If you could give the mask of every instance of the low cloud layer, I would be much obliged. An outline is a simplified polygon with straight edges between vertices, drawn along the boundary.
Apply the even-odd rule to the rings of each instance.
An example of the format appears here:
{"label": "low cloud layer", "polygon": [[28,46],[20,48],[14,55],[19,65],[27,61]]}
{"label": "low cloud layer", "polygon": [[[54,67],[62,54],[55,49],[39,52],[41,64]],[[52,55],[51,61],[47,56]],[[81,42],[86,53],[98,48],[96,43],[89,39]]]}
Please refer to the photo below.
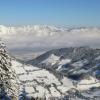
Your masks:
{"label": "low cloud layer", "polygon": [[5,43],[6,43],[9,50],[15,50],[15,51],[19,50],[28,51],[32,51],[36,52],[43,51],[55,48],[67,47],[76,46],[87,46],[100,48],[100,29],[98,28],[67,28],[63,27],[45,26],[30,26],[14,27],[10,27],[0,26],[0,36]]}

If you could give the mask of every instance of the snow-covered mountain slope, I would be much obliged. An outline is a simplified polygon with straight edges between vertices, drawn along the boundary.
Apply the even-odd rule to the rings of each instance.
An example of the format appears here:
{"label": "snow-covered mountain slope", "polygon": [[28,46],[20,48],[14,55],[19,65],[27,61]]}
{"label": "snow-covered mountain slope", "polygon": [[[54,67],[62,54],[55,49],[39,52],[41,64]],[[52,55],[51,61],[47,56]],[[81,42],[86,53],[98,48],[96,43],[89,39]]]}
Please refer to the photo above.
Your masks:
{"label": "snow-covered mountain slope", "polygon": [[69,59],[64,59],[60,60],[60,57],[53,54],[51,54],[47,59],[43,60],[40,64],[44,64],[53,66],[53,65],[57,63],[61,66],[65,64],[70,63],[72,61]]}
{"label": "snow-covered mountain slope", "polygon": [[53,54],[52,54],[45,60],[41,62],[44,63],[47,65],[53,65],[59,61],[59,57]]}
{"label": "snow-covered mountain slope", "polygon": [[25,91],[27,94],[27,96],[40,97],[41,97],[41,98],[45,96],[48,97],[59,97],[67,93],[66,92],[68,89],[69,91],[69,89],[74,87],[71,80],[67,78],[64,77],[63,79],[59,81],[53,74],[48,71],[44,69],[39,68],[29,65],[22,65],[21,63],[14,61],[12,61],[12,65],[19,78],[20,84],[20,94],[23,90],[24,88],[25,90]]}
{"label": "snow-covered mountain slope", "polygon": [[66,77],[63,77],[60,79],[54,74],[51,72],[45,69],[40,68],[32,66],[33,65],[24,65],[20,63],[17,61],[13,60],[12,62],[12,66],[15,70],[16,73],[19,78],[19,87],[20,85],[19,91],[19,95],[22,96],[32,97],[36,98],[37,97],[42,98],[46,97],[47,99],[48,100],[48,98],[54,97],[59,98],[63,98],[68,95],[68,91],[72,90],[73,89],[77,90],[78,91],[84,91],[88,90],[93,87],[98,87],[100,86],[100,82],[96,78],[90,77],[89,79],[85,79],[80,81],[77,81],[77,82]]}
{"label": "snow-covered mountain slope", "polygon": [[[100,49],[95,49],[87,47],[77,47],[73,48],[65,48],[52,50],[45,53],[41,55],[35,59],[31,60],[27,62],[25,63],[27,63],[38,66],[43,68],[55,70],[62,73],[62,74],[66,76],[66,75],[70,77],[71,78],[80,79],[84,77],[88,76],[88,74],[94,76],[98,78],[100,78],[100,58],[99,60],[100,54]],[[53,59],[50,59],[51,58]]]}

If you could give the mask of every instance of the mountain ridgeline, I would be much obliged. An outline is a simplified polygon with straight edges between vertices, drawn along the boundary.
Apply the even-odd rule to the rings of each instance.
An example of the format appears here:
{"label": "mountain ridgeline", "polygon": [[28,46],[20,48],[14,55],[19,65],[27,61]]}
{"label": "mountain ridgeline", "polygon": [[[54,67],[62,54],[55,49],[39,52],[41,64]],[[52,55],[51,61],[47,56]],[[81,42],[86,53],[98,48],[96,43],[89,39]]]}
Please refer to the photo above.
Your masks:
{"label": "mountain ridgeline", "polygon": [[34,59],[28,61],[27,63],[30,63],[34,65],[38,65],[40,63],[44,60],[48,58],[51,54],[53,54],[57,56],[62,58],[63,56],[63,59],[72,59],[72,62],[79,61],[77,60],[87,59],[91,60],[96,58],[96,57],[100,55],[100,49],[95,49],[87,47],[71,47],[69,48],[64,48],[51,50],[41,55]]}
{"label": "mountain ridgeline", "polygon": [[[41,55],[35,59],[31,60],[27,62],[26,63],[41,67],[45,67],[47,70],[49,67],[49,70],[52,69],[56,71],[61,73],[63,75],[68,76],[73,79],[73,78],[76,79],[81,79],[79,78],[85,77],[85,75],[91,74],[92,76],[96,75],[97,78],[99,78],[100,72],[100,49],[96,49],[88,47],[72,47],[68,48],[64,48],[51,50]],[[51,58],[54,61],[50,61]],[[50,56],[54,55],[53,56],[53,57]],[[58,60],[57,58],[58,56]]]}

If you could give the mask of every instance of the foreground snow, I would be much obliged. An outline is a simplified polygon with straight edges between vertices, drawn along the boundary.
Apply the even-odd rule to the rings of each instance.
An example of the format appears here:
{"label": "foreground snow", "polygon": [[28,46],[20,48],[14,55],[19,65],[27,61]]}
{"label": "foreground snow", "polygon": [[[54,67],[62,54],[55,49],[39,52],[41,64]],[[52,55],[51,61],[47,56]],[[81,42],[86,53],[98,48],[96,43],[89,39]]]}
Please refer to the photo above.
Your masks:
{"label": "foreground snow", "polygon": [[58,78],[48,71],[44,69],[39,68],[29,65],[24,65],[18,62],[13,60],[12,62],[12,66],[15,70],[15,73],[16,71],[18,78],[19,76],[19,81],[20,87],[19,92],[20,94],[23,93],[23,89],[24,91],[27,96],[36,97],[42,97],[46,96],[46,98],[53,97],[60,97],[66,95],[67,95],[67,91],[73,88],[78,89],[76,90],[81,90],[81,91],[90,89],[92,87],[98,87],[100,86],[100,82],[94,78],[92,77],[89,78],[91,79],[86,79],[82,80],[75,85],[75,82],[65,77],[61,80],[58,79]]}
{"label": "foreground snow", "polygon": [[51,73],[48,71],[44,69],[42,69],[32,66],[23,65],[15,61],[12,61],[13,68],[14,68],[16,72],[19,77],[20,83],[20,93],[23,89],[24,88],[27,94],[27,96],[42,97],[45,95],[46,95],[46,97],[54,96],[55,97],[60,97],[62,95],[66,94],[66,93],[70,88],[74,88],[74,87],[71,80],[66,78],[65,78],[60,81]]}

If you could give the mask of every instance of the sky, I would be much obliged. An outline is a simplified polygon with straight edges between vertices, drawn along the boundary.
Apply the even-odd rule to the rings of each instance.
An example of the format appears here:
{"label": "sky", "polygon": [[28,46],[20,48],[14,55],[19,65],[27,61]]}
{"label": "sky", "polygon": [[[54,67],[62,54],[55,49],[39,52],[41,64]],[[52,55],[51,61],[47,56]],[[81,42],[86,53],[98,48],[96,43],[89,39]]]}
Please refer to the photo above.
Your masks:
{"label": "sky", "polygon": [[100,26],[100,0],[0,0],[0,24],[5,25],[26,25],[30,24],[31,25],[36,24],[57,25],[77,26]]}

